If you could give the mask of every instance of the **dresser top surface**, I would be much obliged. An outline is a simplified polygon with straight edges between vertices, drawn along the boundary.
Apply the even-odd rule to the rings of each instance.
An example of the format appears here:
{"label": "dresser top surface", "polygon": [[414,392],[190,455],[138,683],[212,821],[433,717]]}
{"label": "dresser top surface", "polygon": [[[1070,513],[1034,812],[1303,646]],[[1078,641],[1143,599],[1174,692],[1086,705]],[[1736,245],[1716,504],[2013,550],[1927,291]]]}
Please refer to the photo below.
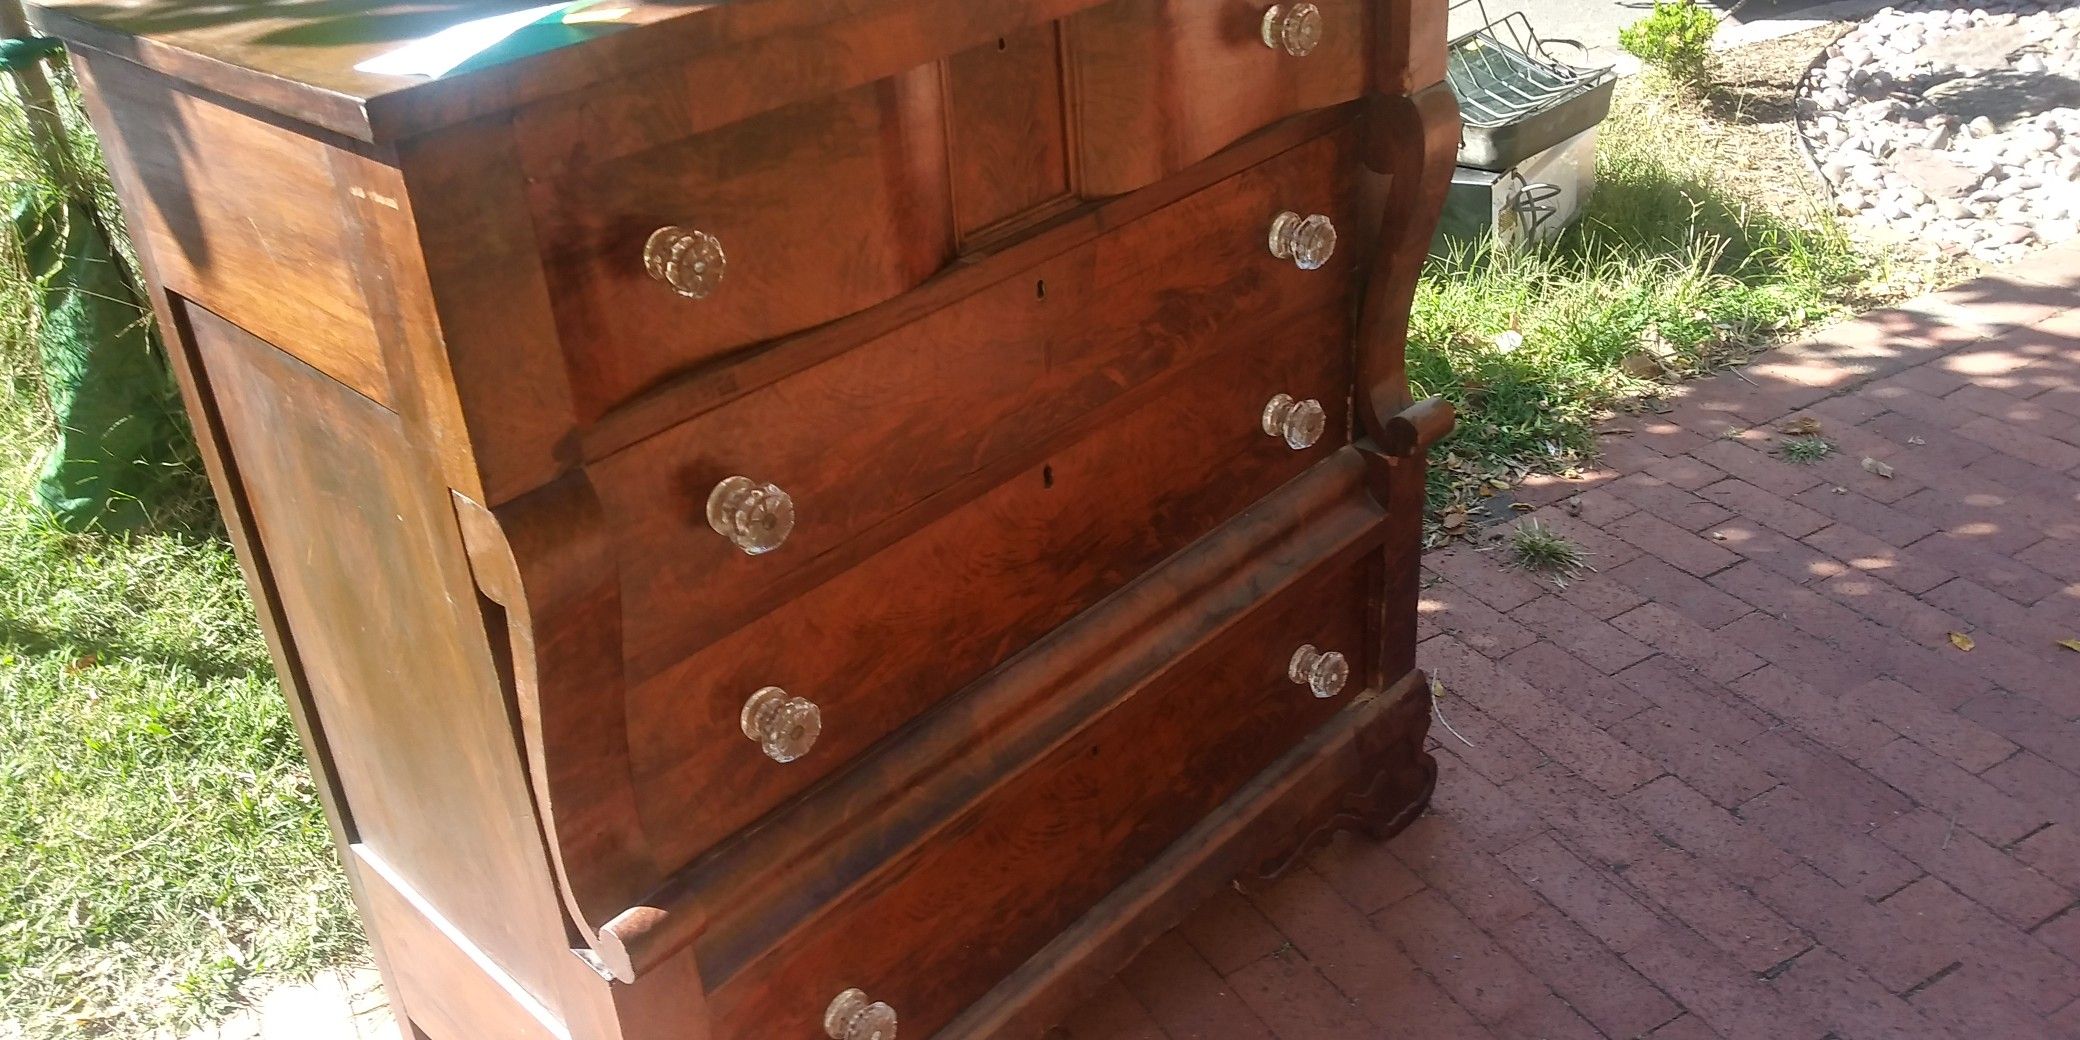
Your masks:
{"label": "dresser top surface", "polygon": [[[376,143],[399,140],[534,100],[578,89],[645,66],[753,43],[769,35],[814,33],[820,25],[874,18],[915,8],[923,18],[938,4],[916,0],[610,0],[545,5],[538,0],[303,0],[299,3],[252,0],[32,0],[34,21],[42,31],[72,43],[119,56],[201,88],[326,131]],[[460,57],[453,69],[437,75],[372,72],[366,64],[388,55],[420,68],[437,68]],[[1029,0],[987,0],[980,5],[1011,11],[1033,5]]]}

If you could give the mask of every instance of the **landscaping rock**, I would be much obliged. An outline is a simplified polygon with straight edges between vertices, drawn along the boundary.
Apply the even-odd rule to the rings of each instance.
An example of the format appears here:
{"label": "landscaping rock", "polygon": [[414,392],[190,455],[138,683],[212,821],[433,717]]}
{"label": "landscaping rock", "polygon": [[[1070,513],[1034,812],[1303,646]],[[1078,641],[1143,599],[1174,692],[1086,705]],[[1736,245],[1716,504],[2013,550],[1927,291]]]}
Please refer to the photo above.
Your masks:
{"label": "landscaping rock", "polygon": [[1906,181],[1930,198],[1955,200],[1967,197],[1982,178],[1977,171],[1942,153],[1939,146],[1904,148],[1895,158],[1894,167]]}
{"label": "landscaping rock", "polygon": [[1982,260],[2004,263],[2034,246],[2080,237],[2080,32],[2080,0],[2017,3],[2005,0],[1964,11],[1933,0],[1917,1],[1880,12],[1830,46],[1801,85],[1796,110],[1803,141],[1835,194],[1840,209],[1874,232],[1910,238],[1931,252],[1962,246]]}

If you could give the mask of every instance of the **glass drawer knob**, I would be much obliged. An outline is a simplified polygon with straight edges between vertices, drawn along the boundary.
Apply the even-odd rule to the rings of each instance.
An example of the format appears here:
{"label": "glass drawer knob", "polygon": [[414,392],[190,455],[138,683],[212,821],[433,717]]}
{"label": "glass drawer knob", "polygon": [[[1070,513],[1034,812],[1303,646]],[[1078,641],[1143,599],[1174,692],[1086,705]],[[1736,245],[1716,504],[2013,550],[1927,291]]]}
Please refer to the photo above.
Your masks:
{"label": "glass drawer knob", "polygon": [[1287,394],[1279,393],[1268,401],[1261,414],[1261,425],[1265,434],[1283,439],[1287,446],[1295,451],[1309,449],[1318,442],[1326,428],[1326,411],[1316,399],[1296,400]]}
{"label": "glass drawer knob", "polygon": [[1315,270],[1326,264],[1333,254],[1336,246],[1336,232],[1329,218],[1321,213],[1303,217],[1291,210],[1279,213],[1271,226],[1268,240],[1270,252],[1276,257],[1291,260],[1301,270]]}
{"label": "glass drawer knob", "polygon": [[785,542],[795,525],[795,510],[791,497],[775,485],[761,484],[743,476],[732,476],[715,485],[707,504],[707,518],[713,528],[749,555],[759,555],[771,551]]}
{"label": "glass drawer knob", "polygon": [[876,1001],[871,1003],[861,989],[846,989],[833,1000],[826,1012],[824,1023],[827,1035],[834,1040],[895,1040],[897,1033],[897,1015],[888,1004]]}
{"label": "glass drawer knob", "polygon": [[1307,55],[1320,43],[1323,33],[1323,18],[1315,4],[1302,2],[1288,5],[1273,5],[1266,10],[1261,25],[1261,38],[1266,46],[1297,57]]}
{"label": "glass drawer knob", "polygon": [[740,725],[745,736],[758,743],[765,754],[774,761],[782,763],[790,762],[804,755],[814,746],[821,729],[820,710],[816,704],[804,698],[791,695],[782,688],[770,686],[757,690],[745,703],[740,714]]}
{"label": "glass drawer knob", "polygon": [[1317,698],[1326,699],[1336,696],[1344,687],[1349,677],[1349,668],[1345,656],[1339,652],[1319,650],[1311,644],[1304,644],[1296,650],[1289,663],[1288,677],[1296,684],[1308,687]]}
{"label": "glass drawer knob", "polygon": [[643,255],[645,268],[652,277],[666,284],[682,296],[702,300],[713,292],[724,277],[727,263],[720,239],[700,230],[668,225],[653,232],[646,244]]}

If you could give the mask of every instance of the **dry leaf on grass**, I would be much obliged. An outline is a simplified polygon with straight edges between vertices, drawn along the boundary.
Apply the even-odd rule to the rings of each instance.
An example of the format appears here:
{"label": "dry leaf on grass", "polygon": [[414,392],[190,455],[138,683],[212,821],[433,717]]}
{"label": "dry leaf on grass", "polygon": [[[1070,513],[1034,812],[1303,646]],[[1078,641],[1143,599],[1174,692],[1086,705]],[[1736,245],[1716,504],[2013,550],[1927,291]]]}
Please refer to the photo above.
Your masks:
{"label": "dry leaf on grass", "polygon": [[1948,637],[1950,642],[1961,651],[1968,652],[1974,649],[1976,645],[1975,641],[1968,635],[1958,632],[1951,632]]}

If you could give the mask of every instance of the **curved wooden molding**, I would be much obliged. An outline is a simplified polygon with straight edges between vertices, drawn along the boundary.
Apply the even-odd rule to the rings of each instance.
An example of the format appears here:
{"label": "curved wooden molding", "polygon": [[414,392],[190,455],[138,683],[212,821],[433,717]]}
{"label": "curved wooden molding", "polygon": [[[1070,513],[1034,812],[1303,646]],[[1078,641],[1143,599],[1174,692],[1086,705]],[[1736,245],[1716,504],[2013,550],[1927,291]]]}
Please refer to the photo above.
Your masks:
{"label": "curved wooden molding", "polygon": [[[481,593],[504,609],[511,649],[511,675],[530,779],[552,861],[575,929],[599,952],[603,924],[628,908],[660,875],[637,817],[630,776],[623,706],[618,575],[595,490],[580,471],[491,511],[458,492],[452,494],[468,557]],[[632,979],[601,954],[618,979]]]}
{"label": "curved wooden molding", "polygon": [[1412,404],[1386,422],[1379,438],[1380,451],[1392,459],[1410,459],[1423,452],[1451,431],[1455,423],[1455,408],[1447,401],[1436,396]]}
{"label": "curved wooden molding", "polygon": [[1375,258],[1361,298],[1358,327],[1358,415],[1363,431],[1376,446],[1388,445],[1390,420],[1412,403],[1406,377],[1408,326],[1418,275],[1429,250],[1447,191],[1462,127],[1456,100],[1445,83],[1439,82],[1407,95],[1374,96],[1367,115],[1364,160],[1369,168],[1392,179],[1392,200],[1383,217]]}

